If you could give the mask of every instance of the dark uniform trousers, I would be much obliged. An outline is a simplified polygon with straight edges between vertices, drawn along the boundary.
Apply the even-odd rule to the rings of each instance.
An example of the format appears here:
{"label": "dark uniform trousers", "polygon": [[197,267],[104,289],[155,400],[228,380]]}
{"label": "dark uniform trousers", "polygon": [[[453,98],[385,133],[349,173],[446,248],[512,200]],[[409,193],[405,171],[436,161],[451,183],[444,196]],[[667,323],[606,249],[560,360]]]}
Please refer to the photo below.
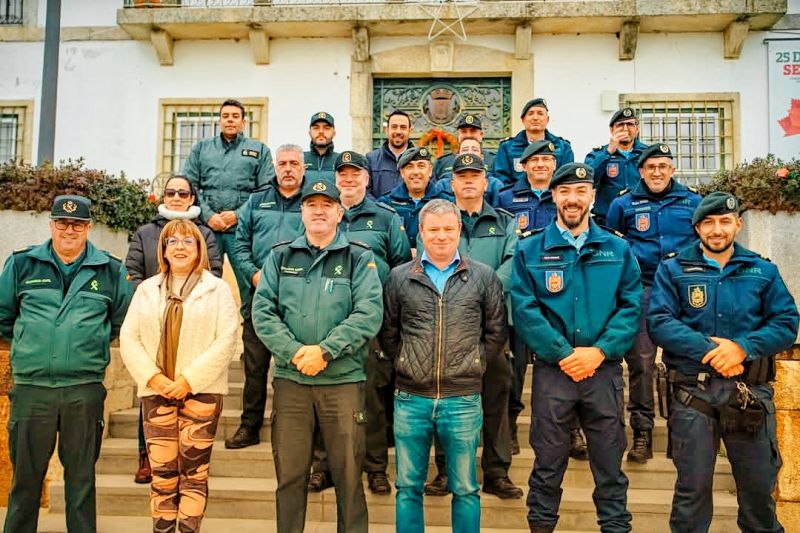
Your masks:
{"label": "dark uniform trousers", "polygon": [[527,499],[529,525],[553,527],[557,524],[562,491],[561,486],[568,463],[570,446],[570,430],[576,413],[586,436],[590,467],[595,483],[593,498],[597,510],[598,522],[602,533],[631,532],[631,516],[627,509],[627,497],[628,479],[620,468],[627,442],[624,425],[623,404],[624,384],[621,365],[614,362],[605,363],[598,367],[594,376],[576,383],[557,366],[541,362],[534,362],[532,389],[532,422],[530,430],[530,442],[535,454],[534,466],[529,481],[530,490]]}
{"label": "dark uniform trousers", "polygon": [[243,356],[245,379],[243,390],[243,406],[240,425],[257,434],[263,424],[265,410],[267,399],[267,379],[271,358],[271,354],[257,335],[253,327],[252,317],[248,316],[243,322],[242,340],[244,345]]}
{"label": "dark uniform trousers", "polygon": [[[483,433],[483,448],[481,462],[484,481],[506,477],[511,464],[511,443],[508,411],[510,393],[512,385],[512,370],[511,363],[507,355],[503,353],[496,357],[488,360],[482,383]],[[438,470],[441,474],[446,472],[444,451],[437,438],[435,442],[435,459]]]}
{"label": "dark uniform trousers", "polygon": [[629,402],[627,408],[630,414],[630,425],[635,430],[652,430],[654,426],[655,409],[654,390],[654,371],[657,348],[647,333],[646,316],[652,287],[644,285],[642,296],[642,315],[639,322],[639,328],[634,345],[625,357],[629,372]]}
{"label": "dark uniform trousers", "polygon": [[243,300],[249,289],[251,280],[247,279],[240,271],[234,258],[234,252],[236,229],[235,225],[230,231],[222,232],[214,231],[214,234],[220,255],[220,259],[224,261],[224,255],[227,255],[230,264],[235,276],[240,295]]}
{"label": "dark uniform trousers", "polygon": [[513,327],[509,327],[509,342],[511,350],[513,354],[512,365],[512,388],[508,408],[510,421],[515,421],[519,415],[524,409],[524,404],[522,399],[525,377],[530,359],[529,350],[520,336],[516,335]]}
{"label": "dark uniform trousers", "polygon": [[271,435],[277,479],[276,505],[278,533],[301,533],[304,528],[307,502],[307,487],[312,460],[315,426],[318,426],[327,452],[331,475],[336,487],[337,515],[337,532],[342,533],[366,533],[368,529],[368,515],[361,476],[365,445],[364,382],[335,385],[305,385],[279,378],[273,381],[274,394]]}
{"label": "dark uniform trousers", "polygon": [[36,532],[43,483],[58,435],[58,454],[64,469],[67,530],[71,532],[91,533],[96,531],[95,465],[99,455],[103,431],[103,409],[106,392],[101,382],[55,388],[18,384],[9,392],[10,404],[9,434],[10,456],[14,474],[10,493],[4,532],[9,533]]}
{"label": "dark uniform trousers", "polygon": [[[678,476],[675,487],[670,523],[671,531],[678,533],[706,533],[709,529],[713,515],[712,484],[720,438],[724,441],[737,489],[738,511],[738,527],[745,533],[785,531],[777,520],[775,504],[772,495],[781,463],[776,434],[775,411],[772,386],[766,385],[750,387],[759,402],[764,406],[766,417],[764,427],[753,438],[721,434],[718,420],[673,400],[670,420],[672,453]],[[727,404],[731,393],[736,391],[735,381],[713,377],[705,388],[680,386],[691,394],[717,408]]]}

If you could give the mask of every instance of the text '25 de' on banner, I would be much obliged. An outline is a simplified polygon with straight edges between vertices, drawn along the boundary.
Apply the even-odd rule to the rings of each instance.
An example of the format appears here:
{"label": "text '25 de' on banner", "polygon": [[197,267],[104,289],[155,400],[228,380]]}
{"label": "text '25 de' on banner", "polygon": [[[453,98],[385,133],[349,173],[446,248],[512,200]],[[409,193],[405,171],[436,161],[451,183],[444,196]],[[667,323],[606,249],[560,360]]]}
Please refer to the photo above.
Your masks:
{"label": "text '25 de' on banner", "polygon": [[766,41],[768,45],[769,123],[769,151],[780,159],[787,160],[800,156],[800,39],[779,39]]}

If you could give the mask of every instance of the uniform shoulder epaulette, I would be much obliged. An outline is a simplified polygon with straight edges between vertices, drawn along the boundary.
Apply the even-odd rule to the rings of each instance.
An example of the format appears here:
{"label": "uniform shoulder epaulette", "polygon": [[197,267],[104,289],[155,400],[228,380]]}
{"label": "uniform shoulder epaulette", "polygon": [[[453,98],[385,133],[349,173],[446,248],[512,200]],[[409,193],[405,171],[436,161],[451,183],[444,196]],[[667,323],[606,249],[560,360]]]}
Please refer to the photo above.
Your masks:
{"label": "uniform shoulder epaulette", "polygon": [[32,249],[35,246],[33,245],[28,245],[30,246],[20,248],[13,250],[13,254],[23,253],[28,251]]}
{"label": "uniform shoulder epaulette", "polygon": [[392,213],[396,213],[396,210],[391,206],[381,201],[376,200],[376,204],[386,210],[391,212]]}
{"label": "uniform shoulder epaulette", "polygon": [[360,247],[364,248],[368,250],[371,250],[371,247],[367,244],[361,241],[350,240],[350,244],[356,245]]}
{"label": "uniform shoulder epaulette", "polygon": [[622,196],[630,192],[633,189],[625,188],[621,190],[620,190],[618,194],[618,196]]}
{"label": "uniform shoulder epaulette", "polygon": [[520,233],[518,238],[523,239],[539,233],[543,232],[545,228],[543,227],[541,228],[537,228]]}
{"label": "uniform shoulder epaulette", "polygon": [[625,236],[624,234],[610,227],[602,225],[598,225],[600,228],[621,238],[624,238]]}
{"label": "uniform shoulder epaulette", "polygon": [[293,241],[289,240],[285,240],[277,242],[270,247],[273,249],[283,245],[287,245],[291,243]]}
{"label": "uniform shoulder epaulette", "polygon": [[498,144],[498,146],[503,143],[509,141],[513,139],[515,137],[510,136],[501,140]]}
{"label": "uniform shoulder epaulette", "polygon": [[669,259],[677,256],[677,252],[673,251],[671,252],[670,252],[664,256],[664,259]]}
{"label": "uniform shoulder epaulette", "polygon": [[106,250],[104,252],[111,258],[121,263],[123,262],[123,259]]}
{"label": "uniform shoulder epaulette", "polygon": [[698,189],[695,187],[691,186],[687,186],[687,189],[692,192],[698,194],[700,194]]}
{"label": "uniform shoulder epaulette", "polygon": [[603,145],[592,148],[592,151],[599,151],[603,149]]}
{"label": "uniform shoulder epaulette", "polygon": [[499,207],[494,207],[494,210],[504,216],[511,218],[515,218],[514,214],[513,214],[509,211],[503,208]]}

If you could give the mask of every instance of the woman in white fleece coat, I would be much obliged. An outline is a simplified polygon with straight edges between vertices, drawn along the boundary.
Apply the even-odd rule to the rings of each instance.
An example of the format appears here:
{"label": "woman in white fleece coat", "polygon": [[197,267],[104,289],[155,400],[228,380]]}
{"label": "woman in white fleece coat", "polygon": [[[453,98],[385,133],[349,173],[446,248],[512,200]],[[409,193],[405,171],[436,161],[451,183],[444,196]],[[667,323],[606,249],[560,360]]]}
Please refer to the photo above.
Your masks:
{"label": "woman in white fleece coat", "polygon": [[207,499],[207,483],[212,445],[222,407],[222,398],[227,392],[227,369],[236,351],[239,314],[228,284],[209,272],[205,241],[193,222],[175,219],[166,225],[160,235],[158,256],[161,273],[142,282],[134,296],[120,334],[120,344],[123,361],[137,384],[143,407],[144,432],[153,475],[151,487],[151,509],[154,533],[172,532],[179,526],[181,533],[199,531]]}

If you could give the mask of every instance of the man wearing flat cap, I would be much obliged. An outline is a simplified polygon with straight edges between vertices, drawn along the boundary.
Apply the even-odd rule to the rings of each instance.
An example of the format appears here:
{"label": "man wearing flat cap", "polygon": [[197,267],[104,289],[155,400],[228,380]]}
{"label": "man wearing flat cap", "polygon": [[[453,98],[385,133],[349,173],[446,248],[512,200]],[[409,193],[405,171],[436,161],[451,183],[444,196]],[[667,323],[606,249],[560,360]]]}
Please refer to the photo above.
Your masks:
{"label": "man wearing flat cap", "polygon": [[305,231],[299,238],[275,244],[263,267],[261,280],[254,295],[252,314],[256,332],[272,354],[275,364],[273,384],[274,398],[271,440],[278,486],[276,492],[277,528],[278,533],[302,531],[304,527],[309,475],[315,431],[319,431],[326,449],[336,492],[338,531],[359,533],[368,531],[367,508],[361,479],[367,418],[364,405],[364,367],[367,356],[367,342],[376,336],[381,324],[383,310],[380,281],[374,255],[368,246],[350,241],[339,227],[344,212],[336,186],[326,180],[317,180],[304,185],[301,195],[301,213]]}
{"label": "man wearing flat cap", "polygon": [[775,378],[775,355],[793,346],[798,332],[798,309],[776,266],[733,241],[743,226],[738,198],[728,193],[714,192],[705,197],[695,210],[692,221],[698,239],[661,263],[656,272],[647,318],[649,333],[655,343],[663,347],[663,358],[671,390],[669,421],[672,457],[678,473],[670,520],[670,530],[691,533],[708,532],[713,515],[712,480],[721,437],[735,478],[739,508],[737,522],[742,531],[784,531],[776,515],[776,505],[772,495],[781,463],[776,434],[775,408],[771,383]]}
{"label": "man wearing flat cap", "polygon": [[309,126],[310,150],[304,152],[305,175],[308,180],[326,179],[334,182],[334,164],[338,155],[334,150],[334,145],[333,141],[336,135],[334,116],[329,113],[321,111],[312,115]]}
{"label": "man wearing flat cap", "polygon": [[577,416],[587,438],[589,459],[595,482],[594,500],[597,512],[599,529],[604,533],[631,532],[631,516],[627,509],[627,478],[620,468],[626,446],[623,409],[623,379],[621,361],[632,345],[641,312],[641,285],[639,269],[632,251],[624,239],[601,228],[588,215],[594,196],[592,168],[584,164],[572,163],[558,168],[550,184],[557,210],[557,219],[544,228],[522,233],[513,262],[511,289],[512,311],[516,332],[535,355],[531,398],[532,414],[530,440],[536,459],[529,481],[528,522],[532,533],[552,533],[557,525],[562,481],[569,457],[571,421]]}
{"label": "man wearing flat cap", "polygon": [[493,173],[507,185],[512,185],[518,181],[526,180],[526,174],[520,160],[521,155],[530,143],[537,141],[546,140],[553,143],[556,162],[556,167],[574,161],[574,155],[569,141],[553,134],[547,129],[550,118],[546,101],[542,98],[534,98],[526,103],[521,112],[521,120],[524,128],[515,136],[504,140],[499,146],[493,167]]}
{"label": "man wearing flat cap", "polygon": [[[465,139],[474,139],[481,145],[484,137],[484,133],[481,120],[479,116],[471,113],[468,113],[461,116],[457,125],[457,137],[459,145],[459,151],[447,154],[437,159],[434,165],[434,176],[437,181],[442,179],[446,175],[452,173],[452,168],[454,159],[460,152],[461,145]],[[496,151],[481,148],[481,156],[488,169],[492,169]]]}
{"label": "man wearing flat cap", "polygon": [[643,314],[634,346],[625,356],[629,372],[629,400],[627,404],[633,436],[633,442],[627,457],[629,461],[644,463],[653,456],[652,441],[655,414],[654,385],[655,360],[657,348],[647,334],[646,314],[654,276],[659,264],[669,253],[679,251],[696,239],[691,221],[692,214],[702,198],[697,192],[674,180],[673,156],[667,144],[657,143],[645,148],[639,159],[638,165],[641,178],[632,190],[624,189],[612,203],[608,211],[607,226],[624,234],[638,260],[642,272],[643,292],[641,305]]}
{"label": "man wearing flat cap", "polygon": [[90,201],[82,196],[65,195],[56,197],[52,207],[50,224],[51,240],[16,251],[7,259],[0,280],[0,336],[11,341],[11,369],[14,385],[10,393],[9,445],[14,473],[4,531],[13,532],[36,532],[42,486],[57,439],[59,456],[64,468],[67,527],[69,531],[92,532],[96,530],[95,463],[99,455],[104,426],[103,410],[106,391],[102,383],[110,357],[110,343],[119,333],[132,293],[126,270],[121,260],[95,247],[88,239],[91,228]]}
{"label": "man wearing flat cap", "polygon": [[612,115],[609,125],[611,135],[608,144],[594,148],[585,158],[585,163],[593,168],[596,182],[596,198],[592,213],[598,224],[605,225],[606,215],[610,204],[621,190],[634,188],[639,180],[638,165],[642,151],[648,146],[639,141],[639,122],[634,109],[626,107],[617,111]]}
{"label": "man wearing flat cap", "polygon": [[404,225],[413,254],[417,247],[418,223],[419,213],[423,206],[432,200],[438,198],[452,200],[452,196],[446,192],[439,189],[432,180],[432,155],[429,149],[425,147],[411,147],[400,156],[397,163],[402,182],[390,192],[379,198],[380,202],[384,203],[396,210],[403,220]]}

